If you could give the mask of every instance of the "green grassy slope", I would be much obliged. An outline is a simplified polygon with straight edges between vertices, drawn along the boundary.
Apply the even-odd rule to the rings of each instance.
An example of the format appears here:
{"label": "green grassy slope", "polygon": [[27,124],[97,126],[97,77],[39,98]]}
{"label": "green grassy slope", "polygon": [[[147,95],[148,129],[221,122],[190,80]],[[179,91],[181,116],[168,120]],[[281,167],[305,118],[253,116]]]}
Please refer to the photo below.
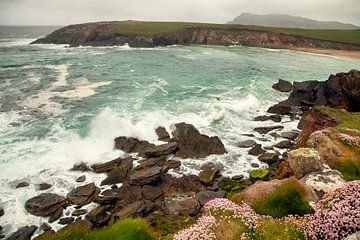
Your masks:
{"label": "green grassy slope", "polygon": [[174,32],[187,28],[194,27],[204,27],[220,29],[239,29],[268,31],[271,32],[288,34],[306,37],[337,42],[349,43],[351,44],[360,45],[360,30],[317,30],[303,29],[281,28],[253,26],[222,24],[199,23],[179,22],[153,22],[131,21],[122,21],[117,23],[114,29],[115,32],[127,34],[138,34],[150,36],[157,35]]}

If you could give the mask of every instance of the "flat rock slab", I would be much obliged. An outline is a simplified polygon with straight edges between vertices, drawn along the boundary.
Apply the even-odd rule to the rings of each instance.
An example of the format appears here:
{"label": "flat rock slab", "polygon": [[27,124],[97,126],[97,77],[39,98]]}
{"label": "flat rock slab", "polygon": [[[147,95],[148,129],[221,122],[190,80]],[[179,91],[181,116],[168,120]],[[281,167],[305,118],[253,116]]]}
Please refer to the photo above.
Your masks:
{"label": "flat rock slab", "polygon": [[254,140],[247,140],[243,141],[237,144],[236,146],[240,148],[248,148],[253,147],[256,143],[256,141]]}
{"label": "flat rock slab", "polygon": [[169,199],[165,200],[165,204],[166,210],[167,213],[173,215],[183,215],[194,216],[200,211],[201,207],[199,202],[194,198],[189,198],[191,199],[179,200],[173,199]]}
{"label": "flat rock slab", "polygon": [[99,227],[107,225],[111,217],[111,214],[109,210],[111,206],[105,205],[104,206],[100,206],[92,210],[86,215],[86,219],[90,221],[90,222],[94,224],[94,226]]}
{"label": "flat rock slab", "polygon": [[275,153],[267,152],[265,153],[261,155],[260,155],[258,159],[262,162],[266,163],[270,165],[277,162],[278,160],[279,162],[279,155]]}
{"label": "flat rock slab", "polygon": [[215,198],[221,198],[225,197],[225,191],[216,191],[218,192],[207,190],[206,190],[196,193],[196,198],[199,202],[201,205],[205,205],[205,203]]}
{"label": "flat rock slab", "polygon": [[288,140],[283,140],[285,141],[282,141],[274,145],[273,147],[283,149],[287,149],[291,148],[293,144],[292,141]]}
{"label": "flat rock slab", "polygon": [[266,152],[266,151],[262,149],[262,145],[260,144],[256,144],[255,146],[251,148],[248,152],[248,154],[254,156],[258,156]]}
{"label": "flat rock slab", "polygon": [[115,148],[123,151],[129,153],[139,153],[140,156],[144,156],[144,152],[151,147],[154,147],[155,145],[150,143],[147,141],[137,140],[139,139],[133,138],[129,138],[122,136],[121,137],[117,137],[115,140]]}
{"label": "flat rock slab", "polygon": [[316,150],[308,148],[299,148],[288,153],[288,161],[291,168],[295,176],[299,179],[305,175],[312,172],[322,171],[324,168],[323,160],[322,159]]}
{"label": "flat rock slab", "polygon": [[283,138],[285,138],[291,140],[295,140],[299,135],[299,131],[291,131],[289,132],[283,132],[279,135]]}
{"label": "flat rock slab", "polygon": [[155,166],[154,167],[148,168],[143,169],[139,170],[132,171],[129,176],[130,184],[133,185],[138,185],[140,186],[150,184],[156,181],[161,177],[162,169],[161,167]]}
{"label": "flat rock slab", "polygon": [[118,165],[118,166],[111,170],[108,174],[107,178],[104,179],[101,183],[101,185],[111,185],[119,183],[123,183],[127,177],[130,170],[132,169],[133,165],[133,159],[131,158],[125,158],[127,159],[123,159]]}
{"label": "flat rock slab", "polygon": [[170,140],[170,136],[166,129],[163,127],[157,127],[159,128],[155,129],[156,134],[157,134],[159,142],[160,141],[169,142]]}
{"label": "flat rock slab", "polygon": [[274,126],[264,127],[260,127],[254,128],[254,132],[255,131],[261,134],[266,134],[271,131],[275,130],[279,130],[284,128],[285,127],[280,125],[278,126]]}
{"label": "flat rock slab", "polygon": [[278,82],[272,85],[272,88],[278,91],[283,92],[289,92],[291,91],[293,87],[292,83],[281,79],[279,79]]}
{"label": "flat rock slab", "polygon": [[100,193],[100,189],[97,187],[96,187],[94,183],[90,183],[85,185],[84,185],[74,189],[69,193],[67,194],[67,198],[70,203],[76,205],[81,206],[86,205],[93,201],[98,195]]}
{"label": "flat rock slab", "polygon": [[9,237],[8,236],[7,240],[30,240],[32,235],[34,234],[38,227],[34,225],[30,226],[26,226],[21,228],[14,233]]}
{"label": "flat rock slab", "polygon": [[166,156],[170,154],[175,153],[178,148],[179,144],[176,142],[169,142],[171,143],[164,144],[157,146],[151,147],[145,151],[145,155],[148,157],[157,157]]}
{"label": "flat rock slab", "polygon": [[95,164],[91,165],[91,167],[95,173],[103,173],[111,171],[113,169],[118,166],[118,165],[122,160],[123,159],[119,158],[108,162]]}
{"label": "flat rock slab", "polygon": [[66,198],[62,196],[56,194],[50,193],[43,193],[26,201],[25,206],[26,210],[30,213],[37,216],[41,216],[43,217],[48,216],[52,214],[58,210],[63,208],[66,204]]}

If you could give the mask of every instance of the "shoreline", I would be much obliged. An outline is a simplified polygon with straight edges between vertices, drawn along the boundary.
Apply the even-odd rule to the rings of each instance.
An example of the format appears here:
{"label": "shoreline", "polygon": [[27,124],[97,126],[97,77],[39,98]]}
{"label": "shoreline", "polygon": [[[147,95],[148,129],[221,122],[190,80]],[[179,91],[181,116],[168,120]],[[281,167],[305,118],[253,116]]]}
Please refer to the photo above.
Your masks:
{"label": "shoreline", "polygon": [[360,59],[360,51],[339,50],[331,49],[310,48],[301,48],[291,47],[287,49],[289,50],[301,52],[304,52],[316,54],[326,55],[330,56],[343,57],[354,59]]}

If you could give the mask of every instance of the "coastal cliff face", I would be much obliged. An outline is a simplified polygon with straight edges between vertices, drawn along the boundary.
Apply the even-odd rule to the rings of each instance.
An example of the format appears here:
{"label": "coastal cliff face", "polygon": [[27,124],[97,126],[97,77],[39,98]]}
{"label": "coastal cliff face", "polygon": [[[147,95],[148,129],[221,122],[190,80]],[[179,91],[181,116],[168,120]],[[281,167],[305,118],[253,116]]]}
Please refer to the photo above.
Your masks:
{"label": "coastal cliff face", "polygon": [[50,43],[57,44],[68,44],[73,47],[82,46],[111,46],[128,44],[132,47],[151,47],[172,45],[176,44],[181,45],[194,45],[198,44],[205,45],[221,45],[225,46],[234,45],[239,45],[255,47],[274,48],[315,48],[345,50],[360,50],[360,46],[350,44],[328,41],[281,33],[272,32],[263,30],[253,30],[234,28],[200,27],[188,27],[164,33],[151,34],[133,33],[128,33],[115,30],[117,22],[103,22],[101,23],[92,23],[67,26],[54,32],[43,38],[37,40],[32,43],[41,44],[46,44]]}

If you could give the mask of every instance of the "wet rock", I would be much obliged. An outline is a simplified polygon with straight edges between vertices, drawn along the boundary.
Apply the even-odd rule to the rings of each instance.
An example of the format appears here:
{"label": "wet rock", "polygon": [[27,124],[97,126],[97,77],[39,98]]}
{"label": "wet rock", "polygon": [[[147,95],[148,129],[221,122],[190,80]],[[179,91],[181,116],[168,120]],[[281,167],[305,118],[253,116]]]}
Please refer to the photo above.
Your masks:
{"label": "wet rock", "polygon": [[166,129],[163,127],[158,127],[155,131],[158,137],[159,142],[160,141],[169,142],[170,140],[170,136]]}
{"label": "wet rock", "polygon": [[119,137],[118,136],[115,140],[115,148],[123,151],[129,153],[139,153],[140,156],[144,156],[144,152],[151,147],[154,147],[155,145],[150,143],[147,141],[142,141],[135,138]]}
{"label": "wet rock", "polygon": [[201,182],[206,185],[210,185],[211,183],[219,173],[222,168],[222,167],[219,166],[213,163],[206,163],[208,164],[204,164],[201,168],[202,169],[198,175]]}
{"label": "wet rock", "polygon": [[119,165],[122,160],[121,158],[118,158],[108,162],[95,164],[91,165],[91,167],[95,173],[105,173],[110,171]]}
{"label": "wet rock", "polygon": [[141,160],[138,161],[139,165],[134,168],[136,170],[138,170],[148,168],[155,166],[161,166],[161,167],[165,165],[166,161],[166,156],[162,156],[160,157],[152,158],[148,158]]}
{"label": "wet rock", "polygon": [[231,179],[234,181],[239,181],[243,179],[244,177],[244,175],[235,175],[237,176],[233,176]]}
{"label": "wet rock", "polygon": [[2,217],[5,213],[3,208],[0,208],[0,217]]}
{"label": "wet rock", "polygon": [[301,148],[289,152],[288,155],[288,161],[291,168],[294,173],[295,176],[300,179],[300,178],[309,173],[313,172],[322,171],[324,168],[323,161],[319,155],[317,151],[309,148]]}
{"label": "wet rock", "polygon": [[71,223],[75,220],[73,217],[64,217],[66,218],[61,218],[58,223],[61,225],[67,225]]}
{"label": "wet rock", "polygon": [[285,138],[293,141],[298,137],[299,133],[299,131],[290,131],[288,132],[283,132],[279,135],[283,138]]}
{"label": "wet rock", "polygon": [[111,212],[109,211],[111,207],[107,205],[103,205],[105,206],[100,206],[92,210],[86,215],[86,219],[90,221],[95,227],[99,227],[107,225],[111,217]]}
{"label": "wet rock", "polygon": [[180,167],[181,166],[181,162],[176,160],[168,160],[168,162],[167,160],[163,166],[162,171],[164,173],[171,169],[176,169]]}
{"label": "wet rock", "polygon": [[47,183],[43,183],[39,184],[39,190],[41,191],[49,189],[53,186],[52,185]]}
{"label": "wet rock", "polygon": [[254,156],[258,156],[266,152],[266,151],[262,149],[262,145],[261,144],[257,144],[247,152],[249,153],[247,154]]}
{"label": "wet rock", "polygon": [[162,168],[157,166],[155,166],[153,167],[139,170],[131,171],[129,175],[129,180],[131,185],[136,185],[140,186],[150,184],[159,180],[161,176],[162,172]]}
{"label": "wet rock", "polygon": [[254,132],[255,131],[261,134],[266,134],[271,131],[276,130],[282,129],[285,127],[280,125],[278,126],[274,126],[264,127],[260,127],[254,128]]}
{"label": "wet rock", "polygon": [[25,182],[19,182],[21,183],[17,184],[16,189],[26,187],[30,186],[29,185],[29,183]]}
{"label": "wet rock", "polygon": [[293,143],[289,140],[285,140],[283,141],[282,141],[274,145],[275,148],[286,149],[290,149],[292,147]]}
{"label": "wet rock", "polygon": [[205,190],[197,193],[196,194],[196,198],[198,201],[202,206],[205,205],[206,202],[215,198],[221,198],[225,197],[225,191],[218,191],[216,192],[214,191]]}
{"label": "wet rock", "polygon": [[48,223],[43,223],[40,227],[40,229],[44,231],[44,232],[52,230],[51,224],[50,226]]}
{"label": "wet rock", "polygon": [[277,83],[273,85],[272,84],[272,88],[278,91],[283,92],[290,92],[292,89],[293,88],[292,83],[291,83],[287,81],[285,81],[281,79],[279,79]]}
{"label": "wet rock", "polygon": [[161,188],[159,187],[147,185],[144,186],[143,185],[141,191],[144,198],[148,200],[154,201],[163,196],[164,194]]}
{"label": "wet rock", "polygon": [[270,171],[267,169],[257,169],[259,170],[254,170],[250,171],[249,175],[251,180],[255,181],[259,180],[263,180],[269,176]]}
{"label": "wet rock", "polygon": [[258,116],[254,118],[254,121],[266,121],[270,120],[274,122],[281,122],[281,116],[279,115],[271,115],[269,116],[265,115],[261,115],[263,116]]}
{"label": "wet rock", "polygon": [[78,216],[85,215],[88,211],[85,209],[77,209],[72,212],[72,216],[76,216],[74,217]]}
{"label": "wet rock", "polygon": [[166,156],[170,154],[175,153],[178,148],[179,144],[176,142],[169,142],[171,143],[163,144],[161,145],[148,148],[145,152],[145,155],[148,157],[157,157]]}
{"label": "wet rock", "polygon": [[119,165],[115,168],[109,172],[107,178],[102,181],[101,184],[102,185],[111,185],[119,183],[123,183],[127,177],[130,171],[133,166],[133,159],[131,158],[125,158],[127,159],[123,159]]}
{"label": "wet rock", "polygon": [[76,179],[76,182],[85,182],[86,180],[86,176],[84,175],[80,176]]}
{"label": "wet rock", "polygon": [[120,219],[130,217],[143,217],[150,213],[154,209],[154,205],[152,202],[148,201],[139,201],[132,203],[123,208],[122,210],[117,213],[116,212],[116,216],[120,218]]}
{"label": "wet rock", "polygon": [[267,152],[265,153],[261,155],[260,155],[258,159],[262,162],[267,163],[269,165],[270,165],[277,162],[278,160],[279,162],[279,155],[275,153]]}
{"label": "wet rock", "polygon": [[165,202],[166,212],[167,214],[176,215],[181,215],[194,216],[200,211],[201,207],[198,201],[194,198],[190,198],[190,199],[181,200],[171,199],[167,199]]}
{"label": "wet rock", "polygon": [[118,201],[120,200],[119,196],[115,195],[117,196],[104,196],[100,195],[96,197],[93,202],[97,203],[101,205],[105,205],[114,204]]}
{"label": "wet rock", "polygon": [[274,147],[270,146],[269,146],[264,146],[263,149],[266,150],[271,150],[269,151],[274,150]]}
{"label": "wet rock", "polygon": [[65,205],[66,205],[66,201],[65,197],[56,194],[50,193],[43,193],[26,201],[25,206],[26,210],[30,213],[37,216],[41,216],[43,217],[48,216],[60,209],[62,210]]}
{"label": "wet rock", "polygon": [[168,174],[167,174],[162,177],[162,182],[161,187],[166,197],[173,197],[179,195],[192,195],[197,192],[204,190],[204,186],[196,175],[188,175],[180,177],[175,177]]}
{"label": "wet rock", "polygon": [[38,227],[34,225],[30,225],[32,226],[26,226],[21,228],[7,238],[7,240],[30,240],[33,234],[34,234]]}
{"label": "wet rock", "polygon": [[267,111],[267,112],[275,114],[283,115],[287,115],[288,114],[289,116],[292,110],[292,107],[286,104],[282,103],[279,103],[275,105],[270,107]]}
{"label": "wet rock", "polygon": [[286,160],[287,161],[283,161],[279,164],[277,173],[275,178],[280,180],[294,176],[294,174],[290,166],[288,161]]}
{"label": "wet rock", "polygon": [[56,221],[61,218],[63,214],[63,210],[65,209],[62,208],[57,209],[54,213],[53,212],[50,216],[48,222],[51,223],[55,222]]}
{"label": "wet rock", "polygon": [[179,144],[179,149],[176,153],[176,157],[187,158],[203,158],[213,154],[217,154],[218,155],[226,153],[225,147],[221,141],[218,137],[209,137],[200,133],[193,125],[184,123],[175,123],[175,129],[172,134],[175,138],[175,139]]}
{"label": "wet rock", "polygon": [[259,164],[257,163],[251,163],[251,167],[255,168],[259,168]]}
{"label": "wet rock", "polygon": [[79,171],[84,172],[91,171],[91,169],[86,163],[82,162],[77,164],[76,164],[73,166],[74,167],[69,170],[73,171]]}
{"label": "wet rock", "polygon": [[86,205],[91,202],[97,197],[100,192],[100,188],[96,187],[94,183],[90,183],[85,185],[84,185],[74,189],[70,192],[67,194],[67,198],[70,203],[76,205],[81,206]]}
{"label": "wet rock", "polygon": [[256,143],[256,141],[252,140],[246,140],[237,144],[237,147],[242,148],[248,148],[253,147]]}

